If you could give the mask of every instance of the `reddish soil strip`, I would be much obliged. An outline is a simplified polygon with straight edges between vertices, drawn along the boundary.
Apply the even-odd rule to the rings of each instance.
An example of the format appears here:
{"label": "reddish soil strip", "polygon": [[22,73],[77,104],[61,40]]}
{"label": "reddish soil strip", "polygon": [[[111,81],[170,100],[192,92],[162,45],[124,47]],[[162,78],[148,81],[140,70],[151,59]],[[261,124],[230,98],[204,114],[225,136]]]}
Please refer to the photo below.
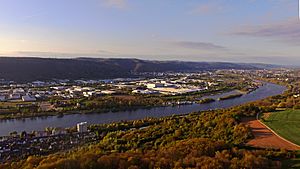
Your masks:
{"label": "reddish soil strip", "polygon": [[243,119],[243,121],[244,124],[249,125],[255,138],[251,140],[247,143],[247,145],[255,147],[266,148],[285,149],[290,150],[300,150],[300,148],[286,141],[275,135],[272,131],[267,128],[262,124],[255,118],[247,118]]}

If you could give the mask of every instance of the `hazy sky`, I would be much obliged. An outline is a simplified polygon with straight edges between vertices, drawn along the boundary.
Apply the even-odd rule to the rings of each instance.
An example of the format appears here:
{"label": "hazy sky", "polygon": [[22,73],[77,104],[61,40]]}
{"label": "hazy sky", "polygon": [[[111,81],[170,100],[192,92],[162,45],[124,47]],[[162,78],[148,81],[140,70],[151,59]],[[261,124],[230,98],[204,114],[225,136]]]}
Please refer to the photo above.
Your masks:
{"label": "hazy sky", "polygon": [[288,64],[300,64],[300,22],[298,18],[298,0],[0,0],[0,56],[28,56],[51,57],[130,57],[154,60],[175,60],[208,61],[257,62]]}

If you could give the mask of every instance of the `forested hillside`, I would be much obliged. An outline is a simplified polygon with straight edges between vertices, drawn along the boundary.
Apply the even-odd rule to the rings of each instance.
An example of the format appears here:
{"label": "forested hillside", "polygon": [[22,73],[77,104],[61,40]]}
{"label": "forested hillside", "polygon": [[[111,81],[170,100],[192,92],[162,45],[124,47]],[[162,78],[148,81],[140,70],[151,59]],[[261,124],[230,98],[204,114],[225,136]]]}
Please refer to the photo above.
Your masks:
{"label": "forested hillside", "polygon": [[166,72],[170,71],[174,72],[187,71],[185,72],[194,71],[222,69],[256,69],[277,67],[272,65],[256,64],[243,64],[219,62],[191,62],[169,61],[150,61],[134,59],[104,59],[88,58],[66,59],[33,58],[22,58],[0,57],[0,79],[11,80],[19,82],[28,82],[36,80],[51,80],[55,78],[60,79],[68,79],[72,80],[77,79],[104,79],[111,78],[132,77],[133,73],[152,72]]}

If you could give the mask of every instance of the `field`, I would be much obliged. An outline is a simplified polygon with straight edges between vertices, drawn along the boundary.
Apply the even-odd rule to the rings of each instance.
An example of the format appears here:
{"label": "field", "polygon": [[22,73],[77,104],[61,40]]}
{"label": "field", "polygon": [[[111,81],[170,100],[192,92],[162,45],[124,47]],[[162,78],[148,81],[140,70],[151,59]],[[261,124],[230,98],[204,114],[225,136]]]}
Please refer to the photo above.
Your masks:
{"label": "field", "polygon": [[296,150],[300,150],[300,147],[298,147],[282,139],[276,135],[258,120],[254,117],[247,117],[249,118],[244,118],[243,117],[242,122],[250,127],[254,138],[248,141],[247,144],[247,145],[252,147],[267,148],[279,149]]}
{"label": "field", "polygon": [[268,125],[271,128],[278,134],[288,140],[299,145],[300,145],[300,110],[285,110],[287,111],[275,112],[271,113],[265,120],[264,123]]}

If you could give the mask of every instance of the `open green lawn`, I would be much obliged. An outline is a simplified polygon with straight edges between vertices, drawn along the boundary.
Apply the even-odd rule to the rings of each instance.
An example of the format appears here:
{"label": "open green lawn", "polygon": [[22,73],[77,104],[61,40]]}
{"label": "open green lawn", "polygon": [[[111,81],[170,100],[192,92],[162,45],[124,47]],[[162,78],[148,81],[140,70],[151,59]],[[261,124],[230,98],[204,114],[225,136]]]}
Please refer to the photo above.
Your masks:
{"label": "open green lawn", "polygon": [[275,112],[271,113],[269,117],[266,119],[264,123],[268,125],[271,128],[277,133],[281,136],[292,142],[297,144],[300,145],[300,110],[285,110],[287,111]]}

